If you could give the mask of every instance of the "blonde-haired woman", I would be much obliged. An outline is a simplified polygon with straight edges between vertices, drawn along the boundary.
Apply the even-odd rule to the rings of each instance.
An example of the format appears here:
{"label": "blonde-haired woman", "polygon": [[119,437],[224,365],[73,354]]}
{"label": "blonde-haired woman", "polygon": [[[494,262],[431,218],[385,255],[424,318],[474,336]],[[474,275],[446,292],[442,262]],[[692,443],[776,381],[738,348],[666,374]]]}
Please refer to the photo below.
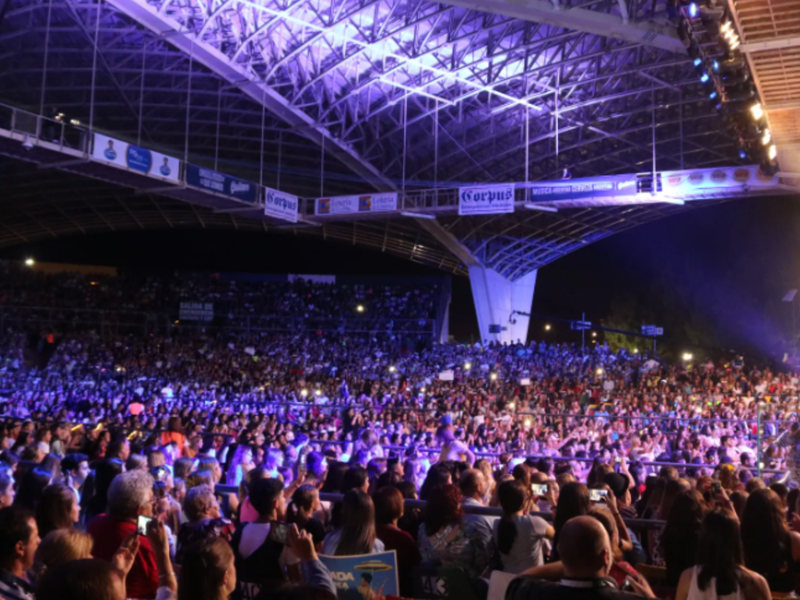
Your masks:
{"label": "blonde-haired woman", "polygon": [[40,580],[48,569],[52,569],[68,561],[92,558],[93,540],[89,534],[75,529],[58,529],[50,532],[43,538],[35,553],[34,562],[30,575],[34,581]]}

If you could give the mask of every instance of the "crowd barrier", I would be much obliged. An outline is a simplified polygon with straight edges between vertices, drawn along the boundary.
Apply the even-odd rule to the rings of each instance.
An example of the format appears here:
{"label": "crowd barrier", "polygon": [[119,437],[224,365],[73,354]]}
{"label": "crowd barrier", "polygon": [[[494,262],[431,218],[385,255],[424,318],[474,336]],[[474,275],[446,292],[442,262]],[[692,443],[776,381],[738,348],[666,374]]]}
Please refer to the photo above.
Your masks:
{"label": "crowd barrier", "polygon": [[[461,506],[465,514],[471,514],[495,517],[501,517],[503,513],[501,508],[484,506],[468,505]],[[637,519],[632,519],[622,518],[629,527],[639,529],[662,529],[666,522],[661,520]],[[216,484],[215,491],[218,495],[238,494],[239,490],[237,486],[233,486],[220,484]],[[404,502],[405,509],[424,509],[427,505],[426,501],[405,499]],[[340,501],[344,498],[343,494],[324,493],[319,493],[320,499],[331,503]],[[552,522],[554,517],[553,513],[547,512],[532,512],[531,515],[538,516],[546,520]]]}

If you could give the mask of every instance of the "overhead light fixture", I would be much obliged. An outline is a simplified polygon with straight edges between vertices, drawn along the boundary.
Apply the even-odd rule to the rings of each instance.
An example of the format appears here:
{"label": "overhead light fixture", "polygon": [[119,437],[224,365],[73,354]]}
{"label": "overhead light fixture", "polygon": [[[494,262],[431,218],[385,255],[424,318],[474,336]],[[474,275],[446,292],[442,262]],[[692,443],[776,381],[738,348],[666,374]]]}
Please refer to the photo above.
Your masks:
{"label": "overhead light fixture", "polygon": [[777,157],[777,150],[776,146],[773,144],[769,146],[768,153],[768,157],[771,161],[776,159]]}
{"label": "overhead light fixture", "polygon": [[524,206],[526,209],[533,210],[539,210],[539,211],[555,213],[559,210],[555,207],[537,204],[531,203],[525,203]]}
{"label": "overhead light fixture", "polygon": [[429,214],[412,212],[405,211],[401,211],[401,216],[412,218],[424,219],[431,220],[435,220],[437,216]]}
{"label": "overhead light fixture", "polygon": [[752,115],[756,120],[760,120],[764,115],[763,109],[760,103],[757,103],[752,106],[750,110]]}
{"label": "overhead light fixture", "polygon": [[771,136],[771,132],[769,128],[765,129],[763,134],[761,140],[762,145],[766,146],[769,145],[772,139]]}
{"label": "overhead light fixture", "polygon": [[697,3],[693,2],[689,5],[689,14],[690,18],[695,18],[697,17],[699,12]]}

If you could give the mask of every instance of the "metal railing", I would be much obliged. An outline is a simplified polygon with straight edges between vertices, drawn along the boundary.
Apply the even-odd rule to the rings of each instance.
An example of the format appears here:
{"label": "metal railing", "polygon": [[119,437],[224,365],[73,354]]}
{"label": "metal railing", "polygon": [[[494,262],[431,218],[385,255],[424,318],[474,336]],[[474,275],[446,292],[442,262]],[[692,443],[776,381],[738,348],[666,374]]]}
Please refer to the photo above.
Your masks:
{"label": "metal railing", "polygon": [[[501,508],[476,505],[462,505],[463,513],[468,514],[502,518],[503,512]],[[661,520],[635,519],[623,518],[625,524],[632,528],[642,530],[662,529],[667,522]],[[215,484],[215,492],[220,495],[238,494],[239,490],[238,486]],[[419,500],[404,499],[404,505],[406,509],[424,509],[427,505],[427,501]],[[324,493],[319,493],[320,500],[330,502],[339,502],[344,498],[344,494]],[[549,522],[553,521],[554,515],[550,512],[531,512],[531,516],[538,516]]]}

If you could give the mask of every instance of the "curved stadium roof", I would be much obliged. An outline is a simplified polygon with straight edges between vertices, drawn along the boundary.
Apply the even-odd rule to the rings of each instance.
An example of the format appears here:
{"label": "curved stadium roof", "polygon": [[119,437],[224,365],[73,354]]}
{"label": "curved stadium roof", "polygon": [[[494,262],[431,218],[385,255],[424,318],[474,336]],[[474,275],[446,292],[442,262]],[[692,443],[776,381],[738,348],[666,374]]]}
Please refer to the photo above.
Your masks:
{"label": "curved stadium roof", "polygon": [[[499,1],[438,3],[413,0],[113,0],[9,0],[0,23],[0,102],[50,116],[60,113],[115,136],[305,197],[383,189],[417,189],[465,183],[556,179],[566,167],[577,177],[651,171],[654,141],[658,170],[738,165],[737,147],[703,90],[668,17],[664,0],[530,0],[528,15]],[[315,227],[276,226],[255,216],[224,213],[59,170],[41,169],[0,148],[3,192],[0,201],[0,246],[55,236],[139,228],[220,227],[317,235],[380,249],[463,274],[464,262],[414,219],[333,222]],[[685,207],[653,204],[635,207],[582,208],[488,218],[443,216],[437,222],[458,241],[481,237],[481,246],[511,279],[602,237]]]}

